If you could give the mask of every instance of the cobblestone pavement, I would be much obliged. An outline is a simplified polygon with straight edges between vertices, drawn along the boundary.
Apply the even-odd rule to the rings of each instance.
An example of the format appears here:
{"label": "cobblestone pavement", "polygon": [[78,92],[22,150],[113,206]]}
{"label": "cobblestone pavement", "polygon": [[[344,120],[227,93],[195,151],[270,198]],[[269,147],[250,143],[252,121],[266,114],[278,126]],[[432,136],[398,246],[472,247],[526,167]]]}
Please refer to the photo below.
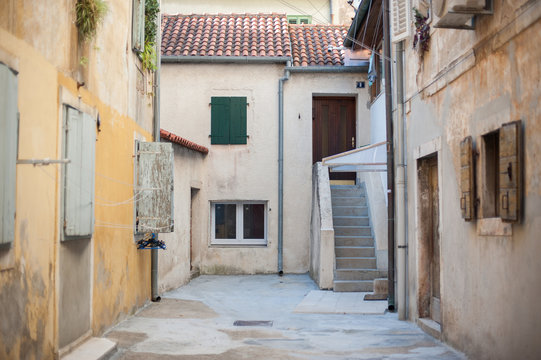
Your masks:
{"label": "cobblestone pavement", "polygon": [[[181,359],[200,360],[221,359],[225,360],[252,359],[420,359],[465,359],[464,355],[425,334],[414,324],[398,320],[396,314],[366,315],[345,313],[312,313],[304,306],[301,313],[294,311],[306,295],[318,289],[308,275],[255,275],[251,276],[200,276],[187,285],[165,294],[161,302],[151,304],[134,316],[122,322],[106,334],[107,338],[118,342],[118,352],[111,358],[115,360],[156,359]],[[345,304],[345,308],[352,308],[351,304]]]}

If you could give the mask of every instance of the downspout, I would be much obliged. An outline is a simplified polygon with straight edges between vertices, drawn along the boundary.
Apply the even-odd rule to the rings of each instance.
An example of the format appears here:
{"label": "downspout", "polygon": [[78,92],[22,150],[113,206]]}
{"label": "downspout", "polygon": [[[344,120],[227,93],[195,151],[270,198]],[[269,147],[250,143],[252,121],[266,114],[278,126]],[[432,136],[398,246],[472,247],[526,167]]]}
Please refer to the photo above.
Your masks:
{"label": "downspout", "polygon": [[407,279],[406,272],[407,247],[406,240],[406,200],[405,196],[406,190],[406,186],[404,150],[405,146],[404,136],[405,131],[404,126],[404,105],[403,66],[404,44],[405,42],[401,41],[396,44],[396,81],[397,111],[396,115],[397,125],[397,142],[396,146],[397,152],[396,197],[397,203],[397,276],[398,308],[398,316],[399,320],[406,320],[407,315],[406,296],[406,283]]}
{"label": "downspout", "polygon": [[333,24],[335,24],[334,20],[335,21],[334,17],[333,8],[333,0],[329,0],[329,6],[330,16],[330,20],[331,24],[335,25]]}
{"label": "downspout", "polygon": [[[283,83],[288,80],[289,80],[290,74],[289,70],[285,70],[283,77],[279,79],[278,102],[279,121],[278,126],[279,135],[278,138],[279,141],[278,146],[278,273],[281,277],[283,274],[283,126],[284,118],[283,91]],[[292,62],[288,61],[286,67],[290,66]]]}
{"label": "downspout", "polygon": [[395,256],[394,252],[395,248],[394,229],[394,155],[393,133],[392,112],[391,79],[391,64],[389,16],[389,0],[383,0],[383,26],[384,48],[385,95],[386,115],[387,158],[387,179],[388,211],[388,308],[391,312],[395,310],[395,278],[394,274]]}
{"label": "downspout", "polygon": [[[160,81],[161,59],[161,11],[157,18],[157,28],[158,30],[156,36],[156,69],[154,73],[154,87],[153,110],[154,119],[153,136],[155,142],[160,142]],[[158,249],[151,249],[151,300],[157,302],[161,300],[161,298],[158,293]],[[161,9],[161,3],[159,5]]]}

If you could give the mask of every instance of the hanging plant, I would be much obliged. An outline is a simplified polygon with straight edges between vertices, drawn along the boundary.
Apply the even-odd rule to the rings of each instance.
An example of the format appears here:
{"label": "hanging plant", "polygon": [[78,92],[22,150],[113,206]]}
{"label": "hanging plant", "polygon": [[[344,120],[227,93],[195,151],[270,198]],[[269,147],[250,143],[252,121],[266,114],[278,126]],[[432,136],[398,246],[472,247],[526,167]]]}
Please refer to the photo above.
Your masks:
{"label": "hanging plant", "polygon": [[429,47],[430,37],[430,27],[427,22],[428,20],[428,16],[424,16],[416,7],[413,8],[415,20],[414,24],[415,26],[415,33],[413,41],[413,48],[418,50],[422,59],[425,51],[428,51]]}
{"label": "hanging plant", "polygon": [[103,0],[77,0],[75,7],[76,15],[76,25],[83,41],[91,40],[95,36],[98,26],[100,25],[108,10],[108,4]]}
{"label": "hanging plant", "polygon": [[142,64],[144,69],[148,69],[152,71],[156,70],[157,56],[155,46],[156,48],[157,23],[157,19],[159,12],[159,5],[158,0],[145,0],[145,40],[144,49],[141,54],[142,60]]}

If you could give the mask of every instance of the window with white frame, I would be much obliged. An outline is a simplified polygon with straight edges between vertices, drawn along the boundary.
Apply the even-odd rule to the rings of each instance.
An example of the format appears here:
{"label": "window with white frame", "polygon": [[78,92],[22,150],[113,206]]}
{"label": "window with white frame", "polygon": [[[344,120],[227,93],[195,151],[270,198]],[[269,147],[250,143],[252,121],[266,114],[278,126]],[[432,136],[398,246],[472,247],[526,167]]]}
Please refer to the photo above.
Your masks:
{"label": "window with white frame", "polygon": [[266,202],[260,201],[253,201],[235,202],[232,201],[228,202],[211,202],[212,230],[212,245],[267,245],[267,240],[266,236],[267,230],[267,207]]}

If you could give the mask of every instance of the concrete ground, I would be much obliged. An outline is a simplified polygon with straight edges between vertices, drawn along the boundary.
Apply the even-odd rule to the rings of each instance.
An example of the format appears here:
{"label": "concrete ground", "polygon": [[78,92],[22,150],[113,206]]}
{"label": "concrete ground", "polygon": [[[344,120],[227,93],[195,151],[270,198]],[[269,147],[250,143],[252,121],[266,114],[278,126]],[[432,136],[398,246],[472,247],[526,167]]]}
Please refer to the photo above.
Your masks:
{"label": "concrete ground", "polygon": [[396,314],[384,313],[386,302],[363,302],[360,293],[338,293],[319,291],[308,275],[256,275],[252,276],[200,276],[187,285],[165,294],[161,302],[151,304],[136,315],[114,327],[104,336],[118,343],[118,352],[111,358],[129,360],[179,359],[200,360],[221,359],[225,360],[256,359],[466,359],[463,355],[422,332],[418,327],[408,322],[398,321]]}

